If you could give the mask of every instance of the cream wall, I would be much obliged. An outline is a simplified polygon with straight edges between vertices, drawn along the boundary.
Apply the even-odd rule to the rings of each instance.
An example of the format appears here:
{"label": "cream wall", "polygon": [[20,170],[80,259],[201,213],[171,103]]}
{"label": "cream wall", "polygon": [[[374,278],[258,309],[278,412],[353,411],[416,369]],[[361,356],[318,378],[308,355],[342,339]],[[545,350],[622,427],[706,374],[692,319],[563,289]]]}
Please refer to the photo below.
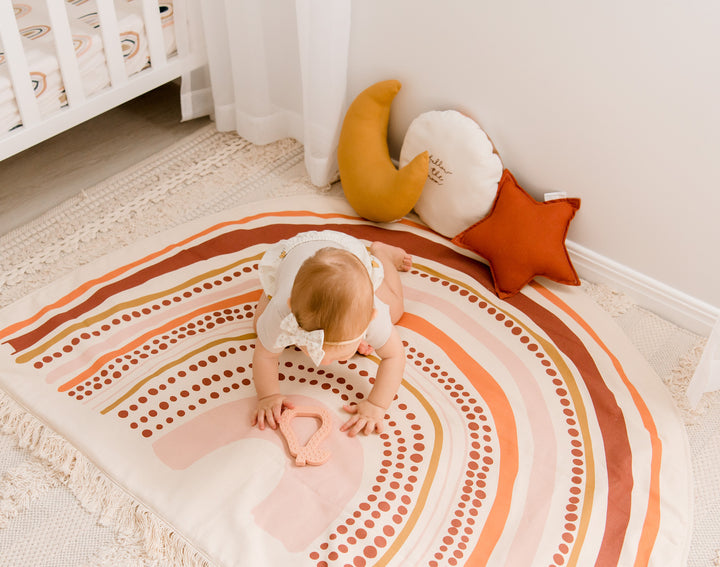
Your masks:
{"label": "cream wall", "polygon": [[391,154],[397,158],[405,131],[414,117],[429,110],[454,108],[471,115],[492,138],[505,164],[529,192],[539,198],[545,191],[560,190],[582,199],[582,206],[571,227],[569,238],[585,248],[712,306],[720,306],[720,57],[720,4],[715,0],[606,0],[602,2],[507,0],[360,0],[353,2],[349,70],[350,99],[371,83],[388,78],[400,79],[404,87],[393,102],[389,135]]}

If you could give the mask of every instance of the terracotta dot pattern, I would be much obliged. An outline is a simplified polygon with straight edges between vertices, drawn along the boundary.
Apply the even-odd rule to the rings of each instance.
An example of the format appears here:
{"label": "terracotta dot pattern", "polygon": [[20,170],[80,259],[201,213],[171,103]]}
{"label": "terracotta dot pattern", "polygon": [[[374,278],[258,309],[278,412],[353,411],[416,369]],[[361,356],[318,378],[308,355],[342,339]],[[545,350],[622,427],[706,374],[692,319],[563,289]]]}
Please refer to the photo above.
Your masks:
{"label": "terracotta dot pattern", "polygon": [[257,269],[257,264],[253,264],[222,275],[218,275],[205,281],[199,282],[183,290],[163,298],[159,298],[144,305],[129,307],[89,326],[76,331],[67,336],[50,351],[43,353],[32,365],[39,370],[47,367],[52,363],[61,363],[64,356],[70,355],[77,350],[82,350],[88,341],[117,332],[122,327],[150,316],[165,309],[218,289]]}
{"label": "terracotta dot pattern", "polygon": [[[573,404],[568,388],[554,364],[534,338],[515,320],[475,294],[469,289],[420,270],[414,268],[410,273],[459,295],[467,300],[469,309],[475,308],[484,312],[501,325],[525,347],[529,353],[533,353],[536,360],[542,367],[549,386],[551,383],[557,401],[565,417],[567,437],[565,441],[569,444],[572,457],[567,470],[571,484],[563,512],[565,523],[557,548],[548,564],[554,567],[564,565],[567,559],[578,528],[579,515],[578,513],[585,482],[585,454]],[[465,537],[471,533],[473,528],[452,525],[453,531],[438,549],[429,565],[456,565],[463,555],[464,549],[451,550],[449,544],[452,535],[459,534],[455,530],[465,530]],[[449,383],[444,387],[458,403],[462,403],[462,397],[458,391],[462,389]],[[425,372],[430,371],[430,367],[422,362],[419,358],[413,362]],[[477,436],[471,429],[475,422],[471,422],[470,428],[473,448],[476,448]],[[477,509],[482,505],[482,500],[477,500]],[[472,456],[476,457],[481,454],[476,450]],[[479,491],[484,495],[488,493],[487,489]],[[465,484],[469,491],[470,480]],[[460,542],[467,545],[468,541],[464,539]],[[485,483],[485,474],[480,480]],[[481,414],[479,420],[487,418]],[[468,473],[473,472],[468,467]],[[488,425],[482,426],[489,429]]]}
{"label": "terracotta dot pattern", "polygon": [[[424,441],[425,437],[415,421],[416,417],[405,404],[399,403],[396,408],[402,414],[393,418],[387,414],[385,431],[380,436],[383,445],[381,465],[367,494],[352,514],[340,521],[310,556],[319,565],[349,564],[354,565],[366,565],[383,553],[392,542],[410,513],[421,481],[421,465],[427,460],[430,449]],[[297,371],[317,374],[319,378],[308,378],[291,371],[295,369],[292,363],[286,362],[287,372],[281,373],[281,380],[296,381],[327,390],[340,397],[343,402],[359,402],[365,395],[352,385],[351,373],[374,382],[369,373],[352,361],[338,363],[342,373],[329,372],[300,364],[296,366]]]}
{"label": "terracotta dot pattern", "polygon": [[[427,442],[415,415],[405,403],[399,403],[393,409],[393,416],[386,415],[386,427],[380,438],[382,442],[382,456],[379,469],[369,490],[353,513],[338,522],[317,549],[310,553],[310,557],[320,565],[346,564],[361,565],[371,564],[386,551],[402,528],[413,508],[423,477],[423,466],[428,460],[431,448]],[[346,368],[352,372],[357,372],[357,365],[351,361]],[[361,375],[367,372],[360,370]]]}
{"label": "terracotta dot pattern", "polygon": [[433,565],[458,565],[472,549],[469,544],[476,538],[481,527],[480,512],[486,504],[487,496],[495,489],[489,480],[497,474],[497,465],[495,457],[496,435],[487,411],[477,393],[468,389],[457,379],[444,370],[434,360],[406,343],[407,360],[437,383],[456,404],[456,408],[465,421],[465,427],[468,438],[468,450],[464,462],[465,476],[458,498],[447,506],[452,520],[446,526],[428,564]]}
{"label": "terracotta dot pattern", "polygon": [[206,356],[192,360],[187,366],[179,368],[151,384],[147,384],[115,411],[117,417],[128,422],[130,428],[137,431],[145,439],[155,438],[166,429],[191,419],[209,407],[217,404],[230,393],[244,392],[245,396],[253,394],[251,366],[247,364],[235,366],[234,361],[249,360],[254,344],[240,344],[236,346],[223,346],[208,352]]}
{"label": "terracotta dot pattern", "polygon": [[110,386],[126,377],[126,375],[147,360],[169,350],[174,345],[186,338],[201,335],[220,326],[226,326],[230,328],[236,323],[245,319],[252,319],[254,311],[254,305],[249,304],[235,308],[211,312],[165,334],[159,337],[154,338],[132,352],[117,358],[107,364],[91,378],[68,391],[67,395],[79,401],[88,398],[105,387]]}

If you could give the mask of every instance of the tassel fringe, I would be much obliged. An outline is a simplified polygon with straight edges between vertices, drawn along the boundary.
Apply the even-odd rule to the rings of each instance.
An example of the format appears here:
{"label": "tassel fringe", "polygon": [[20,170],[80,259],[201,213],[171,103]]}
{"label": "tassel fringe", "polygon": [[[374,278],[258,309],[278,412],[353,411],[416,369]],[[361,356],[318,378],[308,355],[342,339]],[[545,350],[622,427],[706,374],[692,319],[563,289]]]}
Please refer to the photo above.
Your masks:
{"label": "tassel fringe", "polygon": [[[172,565],[180,567],[211,567],[209,560],[193,547],[169,525],[132,497],[102,472],[67,441],[25,410],[8,395],[0,391],[0,429],[2,433],[15,436],[19,446],[53,468],[57,480],[68,488],[86,510],[97,517],[97,522],[102,525],[110,526],[118,532],[116,536],[138,544],[150,559],[162,559]],[[21,496],[27,498],[31,496],[31,490],[26,490],[27,494]],[[6,519],[0,510],[0,523]]]}

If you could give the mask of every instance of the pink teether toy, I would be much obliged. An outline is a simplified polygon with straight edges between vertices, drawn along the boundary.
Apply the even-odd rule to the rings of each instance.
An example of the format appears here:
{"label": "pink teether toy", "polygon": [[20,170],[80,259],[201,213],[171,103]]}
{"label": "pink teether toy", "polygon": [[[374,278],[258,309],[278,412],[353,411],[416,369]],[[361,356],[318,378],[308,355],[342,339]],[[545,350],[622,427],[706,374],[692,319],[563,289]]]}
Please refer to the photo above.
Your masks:
{"label": "pink teether toy", "polygon": [[[283,410],[279,422],[280,430],[287,443],[290,454],[295,458],[296,466],[313,465],[320,465],[326,462],[330,457],[330,451],[318,445],[328,436],[331,430],[332,419],[329,411],[323,408],[306,406]],[[310,438],[305,446],[300,446],[294,431],[290,424],[291,420],[297,416],[304,417],[320,417],[321,425]]]}

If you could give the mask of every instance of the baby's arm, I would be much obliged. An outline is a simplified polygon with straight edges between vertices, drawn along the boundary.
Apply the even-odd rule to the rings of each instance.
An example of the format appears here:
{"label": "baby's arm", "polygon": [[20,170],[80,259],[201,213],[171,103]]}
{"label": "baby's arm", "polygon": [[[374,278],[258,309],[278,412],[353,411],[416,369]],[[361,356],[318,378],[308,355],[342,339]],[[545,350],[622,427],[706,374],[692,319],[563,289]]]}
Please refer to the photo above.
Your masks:
{"label": "baby's arm", "polygon": [[253,413],[252,426],[257,425],[261,430],[265,428],[266,422],[272,429],[276,429],[283,408],[294,408],[293,404],[280,393],[278,373],[278,365],[279,353],[273,353],[264,348],[258,339],[253,356],[253,378],[258,400],[256,408]]}
{"label": "baby's arm", "polygon": [[376,352],[381,359],[373,387],[367,399],[360,402],[356,405],[348,405],[344,406],[345,411],[354,414],[340,427],[341,431],[347,431],[351,437],[362,431],[367,435],[375,431],[379,433],[382,432],[385,413],[391,404],[398,390],[403,377],[405,361],[405,351],[397,329],[393,327],[390,337],[383,347],[379,348]]}
{"label": "baby's arm", "polygon": [[[294,408],[293,404],[280,394],[278,370],[279,353],[274,353],[265,349],[258,337],[253,355],[253,378],[257,394],[258,402],[252,418],[252,426],[257,425],[261,430],[265,428],[266,422],[272,429],[276,429],[283,408]],[[255,315],[254,327],[257,332],[257,321],[270,301],[264,293],[259,300]]]}

